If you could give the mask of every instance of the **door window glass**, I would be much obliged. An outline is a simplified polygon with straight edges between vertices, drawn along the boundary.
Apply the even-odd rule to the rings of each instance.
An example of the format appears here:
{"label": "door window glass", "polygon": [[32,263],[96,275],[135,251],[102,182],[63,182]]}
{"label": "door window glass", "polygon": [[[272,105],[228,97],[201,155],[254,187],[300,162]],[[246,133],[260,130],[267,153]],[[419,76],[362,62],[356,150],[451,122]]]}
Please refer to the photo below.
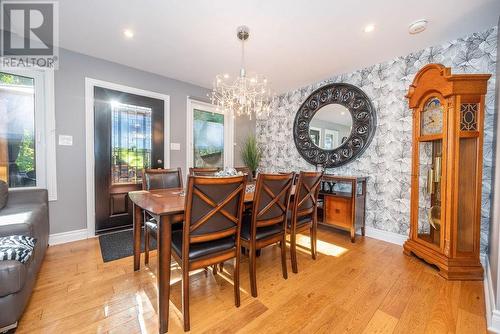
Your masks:
{"label": "door window glass", "polygon": [[151,164],[152,137],[151,126],[151,119],[152,112],[151,108],[119,103],[111,101],[112,111],[111,157],[111,172],[113,184],[126,183],[138,183],[142,182],[142,168],[150,168]]}
{"label": "door window glass", "polygon": [[193,144],[194,148],[193,153],[193,163],[194,167],[224,167],[224,115],[222,114],[204,111],[202,110],[194,109],[193,122]]}

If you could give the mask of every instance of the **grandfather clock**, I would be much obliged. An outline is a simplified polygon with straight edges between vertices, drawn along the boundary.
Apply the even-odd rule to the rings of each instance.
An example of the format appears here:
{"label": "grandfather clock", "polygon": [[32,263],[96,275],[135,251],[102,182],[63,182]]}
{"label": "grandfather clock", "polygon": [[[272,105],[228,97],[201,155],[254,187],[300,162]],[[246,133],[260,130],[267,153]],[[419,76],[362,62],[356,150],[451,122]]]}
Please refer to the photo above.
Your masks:
{"label": "grandfather clock", "polygon": [[413,110],[413,145],[411,195],[411,214],[409,239],[404,243],[404,253],[408,255],[413,254],[438,267],[440,275],[451,280],[482,280],[484,271],[479,260],[480,240],[480,223],[484,111],[485,97],[489,74],[451,74],[451,70],[439,64],[429,64],[421,69],[416,75],[407,95],[409,105]]}

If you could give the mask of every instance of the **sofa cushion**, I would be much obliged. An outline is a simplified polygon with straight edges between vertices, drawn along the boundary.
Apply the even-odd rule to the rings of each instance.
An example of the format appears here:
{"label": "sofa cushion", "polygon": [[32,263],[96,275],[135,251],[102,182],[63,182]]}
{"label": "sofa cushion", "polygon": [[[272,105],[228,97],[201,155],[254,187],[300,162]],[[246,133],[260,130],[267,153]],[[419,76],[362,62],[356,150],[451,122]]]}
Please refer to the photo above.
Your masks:
{"label": "sofa cushion", "polygon": [[19,261],[24,264],[29,261],[33,252],[35,245],[36,240],[32,237],[19,235],[12,235],[14,236],[0,237],[0,261],[11,260]]}
{"label": "sofa cushion", "polygon": [[0,210],[4,208],[6,206],[8,198],[8,185],[5,181],[1,180],[0,181]]}
{"label": "sofa cushion", "polygon": [[27,266],[17,261],[0,261],[0,282],[3,282],[0,285],[0,297],[2,297],[20,291],[24,287],[26,279],[27,273]]}

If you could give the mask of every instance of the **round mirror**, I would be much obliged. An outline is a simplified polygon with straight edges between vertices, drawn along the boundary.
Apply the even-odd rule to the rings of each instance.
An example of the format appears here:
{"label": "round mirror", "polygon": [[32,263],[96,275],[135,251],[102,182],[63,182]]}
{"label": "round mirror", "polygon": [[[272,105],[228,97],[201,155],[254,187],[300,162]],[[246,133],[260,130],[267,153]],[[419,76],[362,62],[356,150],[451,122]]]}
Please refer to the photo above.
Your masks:
{"label": "round mirror", "polygon": [[343,144],[350,136],[353,122],[350,111],[343,105],[334,103],[326,105],[321,108],[316,112],[309,125],[309,134],[313,143],[318,147],[325,150],[332,150],[337,148]]}
{"label": "round mirror", "polygon": [[331,83],[321,87],[314,91],[307,97],[298,110],[294,121],[293,134],[296,147],[301,156],[309,163],[326,168],[339,167],[355,159],[363,153],[370,143],[374,135],[376,126],[376,112],[368,96],[359,88],[347,83]]}

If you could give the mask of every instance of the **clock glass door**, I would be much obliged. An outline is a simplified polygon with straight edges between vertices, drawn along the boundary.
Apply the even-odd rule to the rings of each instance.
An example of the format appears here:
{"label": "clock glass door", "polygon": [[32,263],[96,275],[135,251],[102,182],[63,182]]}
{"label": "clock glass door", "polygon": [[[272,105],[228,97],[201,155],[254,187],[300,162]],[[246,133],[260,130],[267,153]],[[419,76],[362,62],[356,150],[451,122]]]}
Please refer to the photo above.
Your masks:
{"label": "clock glass door", "polygon": [[441,233],[442,229],[441,222],[442,207],[441,202],[443,198],[442,176],[443,170],[442,166],[443,158],[443,109],[440,99],[435,96],[427,100],[421,113],[419,148],[417,153],[419,158],[418,179],[419,177],[418,224],[418,238],[439,248],[441,245]]}
{"label": "clock glass door", "polygon": [[442,226],[441,225],[442,175],[442,140],[437,140],[433,141],[421,142],[419,144],[419,202],[418,213],[418,238],[428,243],[433,244],[438,247],[440,246]]}

